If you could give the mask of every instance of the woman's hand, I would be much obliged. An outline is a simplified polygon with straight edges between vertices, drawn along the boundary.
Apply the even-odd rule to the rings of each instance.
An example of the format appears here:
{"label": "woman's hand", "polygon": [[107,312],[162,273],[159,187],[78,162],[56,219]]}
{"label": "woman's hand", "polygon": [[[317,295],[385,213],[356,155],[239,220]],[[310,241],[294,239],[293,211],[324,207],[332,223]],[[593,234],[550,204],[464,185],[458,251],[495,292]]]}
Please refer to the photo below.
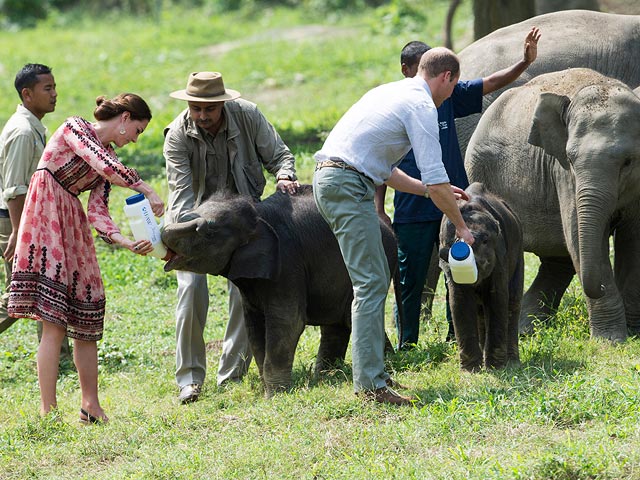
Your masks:
{"label": "woman's hand", "polygon": [[153,251],[153,247],[152,243],[148,240],[137,240],[133,241],[125,237],[119,233],[115,233],[110,236],[111,241],[118,245],[128,249],[134,253],[142,255],[147,255]]}
{"label": "woman's hand", "polygon": [[148,240],[141,240],[139,241],[130,242],[130,245],[127,246],[128,249],[135,253],[145,256],[153,251],[153,247],[152,243]]}

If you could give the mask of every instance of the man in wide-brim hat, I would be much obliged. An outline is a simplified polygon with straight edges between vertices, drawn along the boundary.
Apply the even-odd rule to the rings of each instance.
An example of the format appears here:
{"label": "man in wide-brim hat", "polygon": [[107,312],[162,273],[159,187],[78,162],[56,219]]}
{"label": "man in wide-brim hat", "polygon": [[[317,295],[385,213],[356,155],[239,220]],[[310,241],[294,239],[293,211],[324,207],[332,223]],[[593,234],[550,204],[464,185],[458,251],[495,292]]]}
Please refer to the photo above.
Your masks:
{"label": "man in wide-brim hat", "polygon": [[[187,101],[188,108],[181,112],[165,130],[164,155],[166,162],[169,193],[166,215],[167,223],[180,222],[186,213],[196,207],[212,193],[224,190],[251,196],[259,202],[266,183],[262,167],[276,177],[278,190],[293,193],[298,186],[293,156],[273,127],[254,104],[240,98],[240,93],[224,86],[222,75],[217,72],[196,72],[189,75],[186,88],[172,92],[170,97]],[[178,398],[183,404],[198,400],[206,373],[206,349],[203,335],[209,299],[206,275],[178,270],[178,302],[176,310],[177,345],[176,350],[176,380],[180,390]],[[228,282],[230,296],[229,316],[217,378],[218,384],[231,380],[238,380],[246,373],[252,357],[244,323],[240,293],[232,283]]]}

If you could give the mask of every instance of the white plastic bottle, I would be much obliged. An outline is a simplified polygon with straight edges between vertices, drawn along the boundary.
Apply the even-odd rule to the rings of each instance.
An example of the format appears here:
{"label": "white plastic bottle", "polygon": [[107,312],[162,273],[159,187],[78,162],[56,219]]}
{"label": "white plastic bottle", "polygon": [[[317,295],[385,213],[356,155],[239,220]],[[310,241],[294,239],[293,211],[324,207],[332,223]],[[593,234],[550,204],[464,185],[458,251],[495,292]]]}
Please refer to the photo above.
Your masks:
{"label": "white plastic bottle", "polygon": [[454,282],[460,284],[474,284],[477,280],[478,273],[473,250],[469,245],[462,241],[454,242],[449,251],[448,261],[450,268],[452,277]]}
{"label": "white plastic bottle", "polygon": [[129,220],[130,227],[133,235],[136,240],[149,240],[153,246],[153,250],[150,255],[160,258],[164,258],[167,254],[167,250],[161,239],[160,227],[156,221],[149,202],[142,193],[127,197],[124,210]]}

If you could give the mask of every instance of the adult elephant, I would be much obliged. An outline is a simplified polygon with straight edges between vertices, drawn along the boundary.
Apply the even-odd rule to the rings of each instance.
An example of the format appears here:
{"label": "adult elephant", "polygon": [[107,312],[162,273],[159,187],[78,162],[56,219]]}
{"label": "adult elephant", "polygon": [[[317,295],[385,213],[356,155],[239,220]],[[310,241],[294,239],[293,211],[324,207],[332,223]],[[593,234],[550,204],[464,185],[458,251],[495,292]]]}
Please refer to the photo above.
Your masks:
{"label": "adult elephant", "polygon": [[[538,58],[517,80],[505,88],[485,96],[483,100],[485,109],[506,89],[518,86],[541,74],[577,67],[589,68],[621,81],[633,88],[640,86],[640,62],[636,61],[640,46],[640,15],[621,15],[579,10],[570,10],[541,15],[495,31],[473,43],[460,52],[462,79],[471,79],[485,77],[512,64],[515,59],[506,53],[520,51],[522,40],[533,25],[539,27],[542,34],[538,47]],[[458,119],[456,124],[463,156],[472,133],[480,118],[480,114]]]}
{"label": "adult elephant", "polygon": [[[592,336],[621,341],[627,337],[627,327],[632,334],[640,332],[640,120],[640,100],[626,84],[588,69],[570,69],[539,76],[525,85],[505,92],[487,109],[469,143],[465,163],[471,181],[483,182],[487,189],[501,196],[523,221],[524,249],[539,256],[541,263],[537,276],[524,297],[520,324],[521,330],[528,328],[532,315],[545,316],[558,306],[563,293],[577,271],[587,300]],[[613,270],[609,258],[609,237],[614,233],[615,262]]]}

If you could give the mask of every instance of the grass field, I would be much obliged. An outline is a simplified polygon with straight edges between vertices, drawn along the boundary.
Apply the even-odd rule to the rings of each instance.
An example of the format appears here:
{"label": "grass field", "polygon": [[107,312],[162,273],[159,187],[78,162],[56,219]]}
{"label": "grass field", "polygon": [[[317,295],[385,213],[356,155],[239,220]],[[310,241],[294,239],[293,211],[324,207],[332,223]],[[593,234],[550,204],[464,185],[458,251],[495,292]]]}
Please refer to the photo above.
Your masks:
{"label": "grass field", "polygon": [[[423,324],[419,349],[388,356],[388,369],[420,399],[415,408],[400,409],[362,402],[352,392],[350,361],[321,380],[312,377],[319,330],[307,328],[297,350],[293,392],[265,400],[255,365],[242,383],[223,388],[215,387],[215,374],[227,312],[225,279],[210,277],[210,307],[207,329],[209,376],[200,402],[186,406],[177,404],[173,372],[175,361],[175,275],[165,274],[158,259],[137,257],[98,241],[97,248],[108,298],[105,337],[99,344],[101,401],[112,421],[106,426],[84,427],[78,423],[79,391],[77,375],[72,365],[63,365],[59,381],[59,412],[41,420],[35,362],[36,342],[35,323],[23,319],[0,337],[0,479],[202,479],[371,479],[619,479],[640,478],[640,342],[635,338],[619,345],[589,339],[586,309],[577,283],[573,283],[552,323],[520,341],[521,366],[497,372],[464,373],[459,370],[455,345],[442,341],[445,334],[442,284],[436,294],[434,319]],[[167,94],[184,86],[189,71],[206,70],[223,71],[225,83],[257,103],[295,151],[302,181],[311,181],[313,149],[344,110],[371,86],[399,78],[398,51],[409,40],[420,38],[438,45],[447,1],[427,2],[426,22],[413,30],[405,25],[400,34],[383,14],[371,9],[331,16],[285,9],[215,15],[205,10],[163,9],[160,19],[56,17],[32,31],[0,32],[3,55],[0,66],[0,122],[5,122],[18,101],[11,80],[24,62],[45,62],[54,68],[59,94],[57,110],[43,119],[51,131],[69,114],[91,117],[95,96],[133,90],[149,100],[155,117],[138,144],[125,147],[120,156],[141,171],[166,198],[161,151],[163,127],[185,106]],[[470,2],[464,2],[456,18],[456,47],[470,40]],[[110,200],[115,221],[125,224],[122,206],[129,190],[115,188]],[[394,338],[390,298],[387,305],[387,332]],[[536,262],[528,256],[527,281],[531,281]]]}

